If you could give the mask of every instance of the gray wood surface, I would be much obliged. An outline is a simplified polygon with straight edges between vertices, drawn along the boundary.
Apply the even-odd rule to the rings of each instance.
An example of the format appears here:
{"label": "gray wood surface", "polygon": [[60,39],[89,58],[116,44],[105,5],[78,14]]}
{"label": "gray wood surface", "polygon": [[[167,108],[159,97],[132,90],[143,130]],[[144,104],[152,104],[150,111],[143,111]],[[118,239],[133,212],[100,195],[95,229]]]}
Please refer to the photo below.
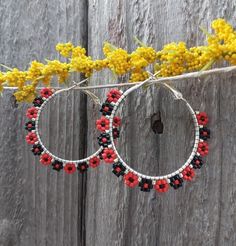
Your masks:
{"label": "gray wood surface", "polygon": [[[24,141],[25,133],[23,129],[26,105],[14,106],[10,91],[5,91],[0,102],[0,245],[7,246],[15,245],[24,246],[65,246],[84,245],[89,246],[122,245],[171,245],[204,245],[234,246],[236,239],[236,146],[235,142],[236,132],[235,124],[236,118],[236,75],[229,74],[222,76],[209,76],[204,79],[185,80],[172,84],[180,90],[193,107],[208,112],[212,134],[210,142],[210,154],[206,159],[206,165],[197,173],[195,181],[176,191],[171,190],[166,194],[160,195],[155,192],[145,193],[125,187],[122,181],[116,178],[111,171],[111,166],[104,164],[84,176],[59,174],[44,167],[32,156],[28,146]],[[100,0],[34,1],[24,0],[13,1],[1,0],[0,5],[0,62],[12,67],[17,66],[23,70],[32,59],[59,58],[53,47],[58,42],[72,41],[88,48],[89,54],[96,58],[102,57],[102,43],[106,40],[131,51],[135,47],[133,35],[159,50],[166,43],[173,41],[185,41],[189,45],[202,44],[204,37],[198,26],[208,26],[214,18],[223,17],[235,25],[236,1],[183,0],[185,1],[163,0],[124,1],[118,0],[104,1]],[[190,117],[184,105],[174,100],[165,89],[152,86],[146,91],[139,90],[129,97],[119,111],[122,116],[122,126],[118,149],[123,157],[136,169],[147,174],[163,174],[179,167],[190,153],[193,135]],[[63,157],[77,158],[91,154],[97,149],[95,121],[99,115],[97,106],[76,90],[68,95],[62,95],[51,103],[42,120],[43,139],[51,150]],[[150,126],[150,116],[160,111],[165,133],[158,135],[154,134]],[[108,70],[94,75],[91,84],[111,83],[116,81]],[[94,92],[102,99],[108,90],[101,90]]]}

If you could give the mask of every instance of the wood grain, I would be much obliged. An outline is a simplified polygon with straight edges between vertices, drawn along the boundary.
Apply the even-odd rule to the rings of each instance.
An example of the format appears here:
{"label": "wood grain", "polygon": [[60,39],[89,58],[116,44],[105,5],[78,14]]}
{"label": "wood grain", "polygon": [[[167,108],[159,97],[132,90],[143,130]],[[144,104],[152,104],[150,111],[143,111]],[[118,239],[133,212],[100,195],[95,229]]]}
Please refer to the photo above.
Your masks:
{"label": "wood grain", "polygon": [[[23,128],[27,105],[14,106],[11,91],[5,91],[0,101],[0,245],[39,246],[65,246],[144,245],[153,246],[158,245],[231,246],[235,245],[236,235],[236,187],[236,143],[235,145],[236,75],[229,74],[220,76],[209,76],[201,80],[193,79],[170,83],[182,92],[194,109],[208,111],[212,136],[210,143],[210,154],[206,159],[206,165],[198,171],[194,182],[185,184],[183,188],[177,191],[171,190],[166,194],[160,195],[155,192],[143,193],[136,189],[131,190],[112,174],[110,165],[102,164],[95,170],[90,170],[86,176],[76,175],[70,176],[54,172],[40,165],[37,158],[33,158],[28,145],[24,143],[25,132]],[[26,68],[28,63],[34,59],[41,60],[59,58],[54,49],[55,43],[70,41],[88,48],[89,54],[94,58],[102,58],[102,43],[107,40],[119,47],[125,48],[131,51],[136,48],[134,36],[157,49],[161,49],[165,43],[184,41],[190,46],[202,44],[204,40],[204,34],[200,32],[199,25],[209,28],[210,23],[214,18],[223,17],[234,24],[236,2],[224,0],[216,3],[205,0],[198,1],[188,0],[181,1],[167,0],[138,1],[104,0],[33,1],[23,0],[19,1],[0,1],[0,62],[12,67]],[[177,168],[184,162],[191,150],[193,134],[193,129],[188,111],[183,104],[173,100],[169,92],[162,88],[153,86],[144,91],[140,89],[132,94],[124,103],[118,112],[122,117],[121,137],[117,146],[121,155],[134,169],[149,174],[164,174]],[[41,127],[44,141],[50,150],[63,157],[76,158],[83,157],[92,153],[98,148],[96,138],[98,134],[95,128],[95,121],[99,116],[99,107],[77,91],[61,96],[52,101],[43,116]],[[117,79],[108,71],[96,73],[91,80],[90,84],[116,83]],[[150,126],[152,115],[160,112],[164,128],[163,134],[154,134]],[[93,91],[103,100],[108,90]],[[125,77],[117,81],[125,81]]]}
{"label": "wood grain", "polygon": [[[15,109],[10,102],[12,91],[5,91],[0,102],[1,117],[0,152],[0,188],[1,195],[0,204],[1,209],[0,216],[0,245],[34,246],[55,245],[60,246],[83,245],[84,235],[84,184],[86,179],[76,175],[70,176],[55,172],[39,164],[38,158],[34,158],[30,150],[24,140],[26,133],[23,127],[26,120],[25,113],[27,105],[22,105]],[[21,1],[1,1],[0,6],[1,19],[0,28],[1,38],[0,52],[1,62],[12,67],[16,66],[22,69],[26,68],[29,62],[35,59],[44,62],[44,59],[54,59],[59,57],[55,49],[56,43],[71,41],[86,47],[87,39],[87,32],[86,1],[33,1],[23,0]],[[86,99],[77,92],[69,96],[64,95],[50,105],[45,115],[42,129],[45,143],[54,151],[68,157],[77,157],[86,155],[85,151],[86,123],[86,110],[80,110],[86,108]]]}
{"label": "wood grain", "polygon": [[[87,214],[88,227],[93,229],[86,231],[88,245],[234,245],[235,235],[235,203],[233,198],[235,193],[234,169],[235,155],[234,147],[235,143],[232,139],[230,147],[224,144],[235,137],[235,129],[232,125],[232,114],[235,110],[234,83],[236,78],[232,76],[209,76],[201,81],[191,80],[173,83],[190,103],[194,109],[204,110],[208,112],[210,117],[210,127],[212,131],[211,147],[211,153],[206,160],[206,165],[197,175],[195,182],[185,185],[183,189],[160,196],[153,191],[148,194],[126,188],[111,172],[111,167],[104,165],[97,172],[89,173],[88,182],[91,181],[88,187],[87,198],[88,209]],[[135,48],[133,36],[137,36],[142,41],[160,50],[165,43],[173,41],[185,41],[189,46],[203,43],[204,36],[199,30],[199,26],[205,26],[209,28],[209,24],[214,18],[222,16],[233,22],[235,3],[230,4],[225,1],[216,6],[208,1],[135,1],[90,1],[89,10],[89,22],[90,26],[89,41],[90,51],[94,57],[101,57],[102,40],[107,40],[120,47],[131,50]],[[139,91],[130,96],[122,107],[121,112],[123,121],[121,135],[118,146],[121,156],[139,171],[149,174],[165,173],[174,170],[181,165],[191,151],[192,137],[193,135],[191,121],[186,109],[181,103],[174,102],[166,90],[153,87],[144,92]],[[150,116],[160,111],[164,126],[164,133],[158,136],[153,133],[150,127]],[[109,73],[103,73],[95,76],[93,83],[116,82]],[[94,139],[94,131],[91,131],[90,140]],[[223,122],[228,122],[231,126],[225,127]],[[232,153],[227,156],[225,148]],[[99,95],[104,96],[105,92],[101,91]],[[228,133],[224,135],[224,128]],[[232,166],[228,169],[229,162]],[[225,178],[230,173],[230,178]],[[99,14],[102,8],[103,14]]]}

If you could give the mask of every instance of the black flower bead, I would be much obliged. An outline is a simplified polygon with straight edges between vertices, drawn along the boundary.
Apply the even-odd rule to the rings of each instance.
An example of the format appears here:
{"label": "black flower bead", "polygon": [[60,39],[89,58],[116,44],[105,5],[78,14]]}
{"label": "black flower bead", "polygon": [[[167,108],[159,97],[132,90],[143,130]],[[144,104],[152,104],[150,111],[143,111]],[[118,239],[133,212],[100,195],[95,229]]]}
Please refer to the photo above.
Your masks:
{"label": "black flower bead", "polygon": [[118,162],[113,164],[113,169],[112,171],[117,177],[122,176],[126,173],[125,172],[126,168],[123,166],[121,162]]}
{"label": "black flower bead", "polygon": [[191,162],[192,165],[194,169],[200,169],[203,165],[203,161],[201,157],[196,155],[195,155],[192,161]]}
{"label": "black flower bead", "polygon": [[36,97],[33,102],[33,104],[35,107],[39,107],[43,104],[44,100],[43,101],[42,97]]}
{"label": "black flower bead", "polygon": [[178,174],[170,178],[170,184],[174,189],[178,189],[178,188],[182,187],[183,180]]}
{"label": "black flower bead", "polygon": [[79,163],[77,167],[77,169],[78,169],[80,173],[82,173],[86,172],[89,166],[88,165],[86,162],[82,162],[84,163]]}
{"label": "black flower bead", "polygon": [[207,127],[204,127],[200,128],[200,138],[206,141],[206,140],[210,138],[210,131]]}
{"label": "black flower bead", "polygon": [[107,147],[111,144],[111,142],[109,134],[105,133],[101,133],[101,134],[98,138],[98,142],[100,146]]}
{"label": "black flower bead", "polygon": [[101,111],[104,116],[109,115],[111,115],[112,109],[113,111],[113,106],[108,102],[106,102],[102,104],[102,109],[101,107],[100,113]]}
{"label": "black flower bead", "polygon": [[119,130],[117,128],[113,128],[112,132],[113,130],[113,138],[115,139],[119,138],[119,134],[120,134]]}
{"label": "black flower bead", "polygon": [[33,144],[32,151],[34,155],[40,155],[43,151],[43,149],[41,145],[39,144],[35,144],[34,146]]}
{"label": "black flower bead", "polygon": [[25,125],[25,129],[28,131],[36,130],[35,129],[35,122],[33,121],[28,121]]}
{"label": "black flower bead", "polygon": [[63,163],[57,160],[56,160],[52,163],[53,169],[54,170],[55,170],[59,172],[62,168],[63,170]]}
{"label": "black flower bead", "polygon": [[139,183],[139,184],[141,191],[147,192],[151,192],[150,191],[153,187],[152,180],[150,179],[142,178],[142,179]]}

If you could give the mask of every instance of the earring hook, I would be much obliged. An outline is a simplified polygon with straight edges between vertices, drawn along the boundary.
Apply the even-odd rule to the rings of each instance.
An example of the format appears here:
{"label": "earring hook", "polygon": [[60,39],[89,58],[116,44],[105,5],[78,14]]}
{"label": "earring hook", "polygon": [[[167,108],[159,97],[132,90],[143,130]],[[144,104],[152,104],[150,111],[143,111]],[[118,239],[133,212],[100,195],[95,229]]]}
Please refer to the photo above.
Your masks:
{"label": "earring hook", "polygon": [[[160,72],[158,72],[154,74],[148,71],[149,76],[150,74],[149,78],[142,82],[140,86],[142,86],[148,83],[151,84],[157,83],[164,86],[171,91],[172,94],[176,100],[180,100],[183,99],[182,93],[178,91],[174,88],[168,84],[164,82],[158,82],[158,80],[155,76]],[[151,80],[153,81],[150,81]]]}

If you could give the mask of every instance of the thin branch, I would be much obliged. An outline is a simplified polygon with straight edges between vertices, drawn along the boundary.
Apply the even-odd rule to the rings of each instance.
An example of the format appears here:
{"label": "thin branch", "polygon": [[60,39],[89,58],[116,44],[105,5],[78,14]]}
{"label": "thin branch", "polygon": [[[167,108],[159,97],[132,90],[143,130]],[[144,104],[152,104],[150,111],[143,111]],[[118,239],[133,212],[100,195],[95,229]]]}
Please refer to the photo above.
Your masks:
{"label": "thin branch", "polygon": [[[156,79],[150,79],[149,82],[154,83],[173,81],[173,82],[185,79],[198,78],[204,77],[210,75],[217,74],[221,74],[232,73],[236,72],[236,66],[228,66],[230,67],[217,68],[209,70],[189,73],[184,74],[170,77],[161,77]],[[143,81],[140,81],[136,82],[131,82],[115,84],[96,85],[94,86],[77,86],[73,89],[81,90],[100,89],[105,88],[122,87],[126,86],[131,87],[138,84],[143,83]],[[5,89],[14,90],[19,89],[16,87],[2,87]],[[63,89],[60,87],[53,87],[51,88],[58,89]],[[38,87],[35,89],[41,89],[44,87]]]}

